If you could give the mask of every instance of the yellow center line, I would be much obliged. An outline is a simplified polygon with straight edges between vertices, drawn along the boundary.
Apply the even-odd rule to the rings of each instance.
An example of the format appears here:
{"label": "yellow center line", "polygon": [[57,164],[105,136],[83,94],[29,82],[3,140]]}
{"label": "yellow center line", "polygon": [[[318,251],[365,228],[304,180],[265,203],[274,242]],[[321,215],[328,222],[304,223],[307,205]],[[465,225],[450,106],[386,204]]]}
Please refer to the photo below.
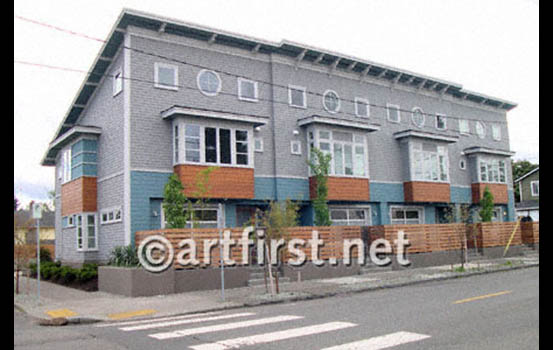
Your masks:
{"label": "yellow center line", "polygon": [[46,314],[53,318],[64,317],[68,317],[75,316],[78,314],[73,311],[68,309],[55,309],[57,310],[53,310],[45,311]]}
{"label": "yellow center line", "polygon": [[503,291],[501,292],[493,293],[474,297],[460,300],[455,301],[453,304],[458,304],[472,301],[479,300],[492,297],[508,294],[512,292],[513,291]]}
{"label": "yellow center line", "polygon": [[156,310],[150,309],[145,309],[143,310],[132,311],[128,312],[118,313],[108,315],[109,318],[113,320],[117,320],[134,317],[139,316],[147,315],[151,314],[156,313]]}

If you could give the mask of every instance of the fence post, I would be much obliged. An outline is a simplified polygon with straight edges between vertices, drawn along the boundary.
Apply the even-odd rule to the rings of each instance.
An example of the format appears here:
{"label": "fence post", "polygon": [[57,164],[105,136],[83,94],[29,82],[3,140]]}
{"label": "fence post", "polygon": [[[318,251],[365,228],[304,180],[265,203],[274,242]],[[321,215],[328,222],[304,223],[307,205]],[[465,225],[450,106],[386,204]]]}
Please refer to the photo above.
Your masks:
{"label": "fence post", "polygon": [[521,217],[519,217],[516,222],[515,228],[514,229],[506,246],[503,254],[503,258],[505,256],[515,234],[520,224],[520,221]]}

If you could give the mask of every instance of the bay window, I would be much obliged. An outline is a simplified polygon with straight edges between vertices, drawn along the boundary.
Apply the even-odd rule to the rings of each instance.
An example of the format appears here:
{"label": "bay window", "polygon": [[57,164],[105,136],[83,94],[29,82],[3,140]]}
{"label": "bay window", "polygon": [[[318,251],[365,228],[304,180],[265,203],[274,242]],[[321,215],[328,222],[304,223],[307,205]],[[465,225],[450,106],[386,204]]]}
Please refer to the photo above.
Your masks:
{"label": "bay window", "polygon": [[367,146],[363,135],[350,132],[335,131],[315,129],[309,132],[309,141],[310,147],[317,147],[324,154],[330,154],[332,158],[328,175],[345,176],[366,177],[368,175],[367,166]]}
{"label": "bay window", "polygon": [[413,142],[411,146],[412,157],[411,164],[411,168],[413,172],[413,180],[418,181],[425,181],[446,182],[449,180],[448,163],[448,156],[447,147],[438,145],[431,143],[417,142]]}
{"label": "bay window", "polygon": [[504,160],[483,158],[479,160],[479,178],[480,182],[489,183],[506,183],[506,164]]}
{"label": "bay window", "polygon": [[[251,132],[247,130],[215,127],[184,123],[175,123],[183,127],[179,130],[184,130],[184,142],[178,143],[179,132],[175,126],[174,139],[174,147],[181,148],[175,151],[175,164],[184,163],[192,163],[214,165],[245,166],[252,166],[250,140]],[[177,158],[179,154],[184,154],[184,157]]]}

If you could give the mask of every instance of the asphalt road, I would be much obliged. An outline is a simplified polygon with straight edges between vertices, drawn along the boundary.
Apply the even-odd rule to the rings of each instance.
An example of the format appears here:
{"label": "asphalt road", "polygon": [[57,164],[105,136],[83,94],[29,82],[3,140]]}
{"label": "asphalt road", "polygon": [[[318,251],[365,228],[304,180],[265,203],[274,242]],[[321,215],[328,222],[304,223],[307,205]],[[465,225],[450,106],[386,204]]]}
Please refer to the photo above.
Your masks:
{"label": "asphalt road", "polygon": [[144,321],[129,321],[116,323],[58,327],[41,327],[33,324],[22,314],[14,312],[14,344],[16,349],[186,349],[205,350],[238,348],[243,349],[299,349],[303,350],[386,349],[539,349],[539,268],[524,269],[364,293],[295,303],[237,309],[200,315],[175,317],[168,319],[151,319]]}

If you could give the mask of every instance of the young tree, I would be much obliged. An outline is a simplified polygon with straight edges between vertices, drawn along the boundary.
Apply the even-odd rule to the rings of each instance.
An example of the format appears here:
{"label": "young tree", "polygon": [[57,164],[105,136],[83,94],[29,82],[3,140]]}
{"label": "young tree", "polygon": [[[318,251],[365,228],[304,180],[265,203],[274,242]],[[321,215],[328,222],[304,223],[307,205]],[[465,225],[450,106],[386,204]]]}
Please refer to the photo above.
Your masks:
{"label": "young tree", "polygon": [[329,226],[332,224],[329,213],[327,201],[328,193],[327,181],[330,168],[330,164],[332,157],[330,154],[325,154],[317,148],[311,148],[311,156],[308,164],[315,178],[316,186],[315,193],[316,191],[316,197],[312,200],[315,214],[314,225],[317,226]]}
{"label": "young tree", "polygon": [[[467,233],[470,229],[471,216],[470,205],[466,204],[461,204],[457,207],[454,205],[449,205],[447,208],[444,216],[447,223],[463,223],[463,225],[455,228],[455,231],[460,240],[461,244],[461,268],[464,269],[464,264],[468,262]],[[476,246],[476,239],[475,241],[475,248]]]}
{"label": "young tree", "polygon": [[[271,201],[268,209],[263,212],[258,210],[259,223],[265,230],[265,250],[267,261],[265,264],[266,275],[268,270],[269,277],[272,286],[273,275],[273,271],[272,260],[282,263],[283,262],[287,244],[290,239],[290,233],[288,229],[298,225],[298,216],[299,206],[288,199],[284,203]],[[277,250],[277,255],[273,257],[274,253],[271,250],[271,240],[278,241],[282,239],[284,242],[284,249]],[[276,293],[279,294],[278,272],[275,268],[275,275]],[[272,287],[271,288],[271,293],[275,294]]]}
{"label": "young tree", "polygon": [[481,208],[479,212],[482,222],[491,222],[493,217],[494,205],[494,200],[493,196],[488,187],[486,185],[483,195],[482,199],[480,201],[480,208]]}
{"label": "young tree", "polygon": [[186,212],[187,206],[187,199],[183,192],[184,188],[180,180],[176,174],[172,174],[169,178],[164,188],[164,198],[162,204],[168,228],[183,228],[186,226],[187,218]]}

